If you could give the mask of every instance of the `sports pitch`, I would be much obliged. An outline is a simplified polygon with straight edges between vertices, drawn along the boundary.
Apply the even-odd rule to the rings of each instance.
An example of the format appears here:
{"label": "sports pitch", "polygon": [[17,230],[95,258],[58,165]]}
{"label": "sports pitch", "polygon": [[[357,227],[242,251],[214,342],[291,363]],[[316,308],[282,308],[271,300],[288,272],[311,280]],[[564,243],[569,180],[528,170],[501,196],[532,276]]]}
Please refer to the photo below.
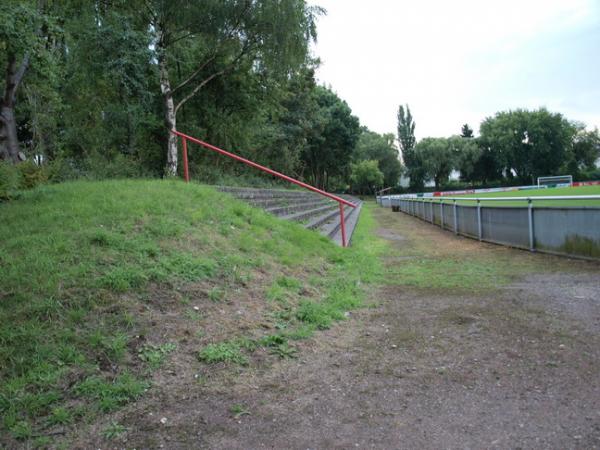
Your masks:
{"label": "sports pitch", "polygon": [[[569,187],[533,189],[514,191],[456,195],[453,197],[470,198],[488,198],[511,197],[532,198],[532,202],[534,206],[554,206],[558,207],[569,206],[581,206],[600,207],[600,199],[564,200],[535,200],[535,197],[558,196],[571,196],[600,195],[600,185],[591,186]],[[527,206],[526,200],[518,200],[516,201],[481,201],[482,205],[502,207]],[[458,202],[459,204],[472,205],[477,204],[473,200],[466,202]],[[445,202],[453,202],[449,200]]]}

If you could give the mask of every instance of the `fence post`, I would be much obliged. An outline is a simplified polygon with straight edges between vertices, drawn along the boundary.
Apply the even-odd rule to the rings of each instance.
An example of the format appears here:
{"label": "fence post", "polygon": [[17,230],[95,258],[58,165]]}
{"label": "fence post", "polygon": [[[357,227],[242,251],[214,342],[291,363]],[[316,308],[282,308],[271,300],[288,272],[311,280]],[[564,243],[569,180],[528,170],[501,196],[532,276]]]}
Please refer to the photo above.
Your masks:
{"label": "fence post", "polygon": [[530,251],[534,252],[535,250],[535,240],[533,222],[533,204],[531,198],[528,198],[528,214],[529,236],[529,243]]}
{"label": "fence post", "polygon": [[182,137],[183,148],[183,152],[184,172],[184,178],[187,184],[188,182],[189,184],[189,173],[188,160],[187,143],[187,139],[184,137]]}
{"label": "fence post", "polygon": [[458,226],[457,211],[457,207],[456,200],[453,200],[453,211],[454,227],[454,231],[455,235],[458,235]]}
{"label": "fence post", "polygon": [[443,201],[444,200],[440,199],[440,215],[441,225],[442,231],[444,228],[444,206]]}
{"label": "fence post", "polygon": [[434,213],[433,198],[430,202],[431,208],[430,207],[431,213],[431,223],[434,224]]}
{"label": "fence post", "polygon": [[482,226],[481,207],[481,203],[479,199],[477,201],[477,207],[478,227],[478,237],[481,242],[482,239]]}

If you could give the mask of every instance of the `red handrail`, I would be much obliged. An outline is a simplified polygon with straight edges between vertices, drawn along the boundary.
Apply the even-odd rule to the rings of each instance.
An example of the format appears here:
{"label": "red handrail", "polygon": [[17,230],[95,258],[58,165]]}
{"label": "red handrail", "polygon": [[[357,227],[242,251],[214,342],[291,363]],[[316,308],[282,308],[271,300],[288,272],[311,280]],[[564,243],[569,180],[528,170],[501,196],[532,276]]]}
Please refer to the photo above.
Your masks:
{"label": "red handrail", "polygon": [[344,211],[343,204],[355,208],[358,206],[342,198],[295,179],[266,167],[227,151],[226,151],[208,143],[175,130],[171,130],[172,133],[182,138],[183,147],[184,171],[185,182],[189,182],[189,174],[187,148],[187,140],[197,144],[250,166],[277,177],[334,200],[339,203],[340,215],[340,223],[342,238],[342,246],[347,247],[344,217]]}

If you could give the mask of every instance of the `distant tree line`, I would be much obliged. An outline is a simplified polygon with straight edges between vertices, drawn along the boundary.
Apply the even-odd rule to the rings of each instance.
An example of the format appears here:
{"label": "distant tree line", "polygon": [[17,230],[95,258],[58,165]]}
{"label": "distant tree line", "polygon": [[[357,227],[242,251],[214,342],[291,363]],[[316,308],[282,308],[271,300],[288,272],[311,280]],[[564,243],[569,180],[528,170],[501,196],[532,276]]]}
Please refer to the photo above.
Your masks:
{"label": "distant tree line", "polygon": [[398,113],[398,138],[406,168],[405,173],[410,179],[410,190],[423,190],[426,182],[432,181],[437,189],[448,186],[451,173],[458,170],[462,184],[472,186],[480,186],[504,184],[535,184],[538,176],[570,174],[576,179],[600,179],[600,171],[595,164],[600,156],[600,136],[597,128],[589,132],[582,123],[569,121],[559,113],[553,113],[543,108],[533,111],[520,109],[498,113],[485,119],[480,126],[479,137],[474,137],[473,131],[468,124],[462,125],[461,134],[445,138],[425,138],[417,142],[414,138],[415,123],[408,107],[400,106]]}

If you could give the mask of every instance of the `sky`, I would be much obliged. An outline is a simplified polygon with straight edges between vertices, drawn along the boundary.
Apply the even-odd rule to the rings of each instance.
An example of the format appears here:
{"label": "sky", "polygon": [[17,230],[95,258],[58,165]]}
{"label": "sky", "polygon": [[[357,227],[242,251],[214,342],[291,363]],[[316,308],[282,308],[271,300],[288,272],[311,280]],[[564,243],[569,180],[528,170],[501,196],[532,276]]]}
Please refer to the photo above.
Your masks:
{"label": "sky", "polygon": [[499,111],[521,108],[534,109],[545,107],[553,112],[559,112],[569,119],[584,122],[589,128],[600,127],[600,0],[314,0],[310,3],[325,8],[328,13],[318,19],[318,39],[312,51],[322,61],[316,75],[319,82],[330,87],[348,103],[362,124],[379,133],[396,133],[397,113],[399,104],[408,104],[415,120],[417,138],[449,136],[460,133],[461,125],[467,122],[477,133],[481,121]]}

